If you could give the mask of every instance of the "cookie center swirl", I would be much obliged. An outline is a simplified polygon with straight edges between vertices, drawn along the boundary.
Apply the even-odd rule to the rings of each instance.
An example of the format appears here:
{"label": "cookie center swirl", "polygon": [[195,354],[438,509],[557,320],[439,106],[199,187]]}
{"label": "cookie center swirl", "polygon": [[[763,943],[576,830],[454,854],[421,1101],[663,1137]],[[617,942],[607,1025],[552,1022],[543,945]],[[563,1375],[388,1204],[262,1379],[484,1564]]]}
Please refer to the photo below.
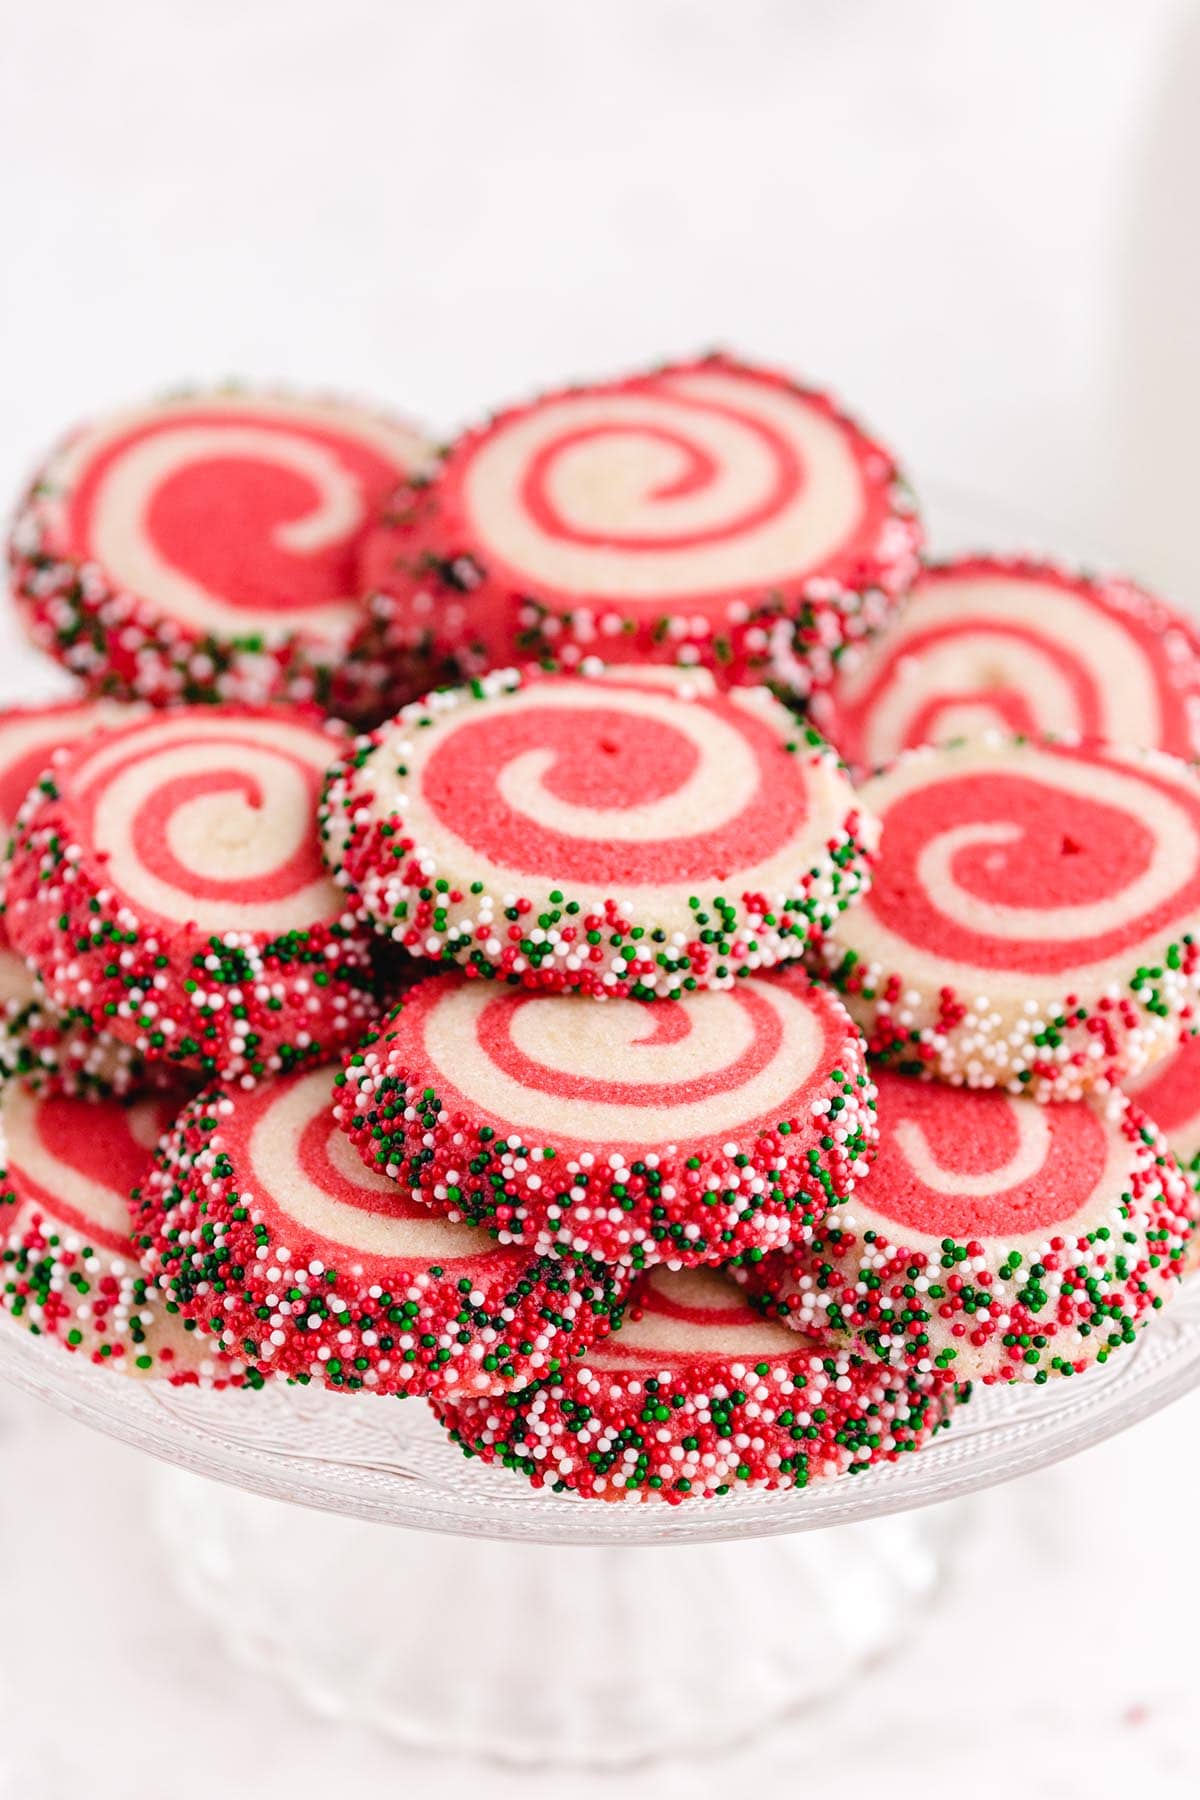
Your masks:
{"label": "cookie center swirl", "polygon": [[698,371],[664,375],[608,392],[559,398],[497,428],[475,451],[464,473],[466,503],[490,552],[506,560],[515,576],[586,598],[662,602],[688,594],[723,593],[787,578],[832,556],[870,520],[872,501],[846,433],[800,394],[730,373]]}
{"label": "cookie center swirl", "polygon": [[[940,640],[931,634],[913,641],[905,653],[904,680],[877,702],[868,733],[872,758],[880,756],[879,745],[888,745],[881,759],[911,745],[949,741],[995,729],[1014,734],[1034,734],[1041,728],[1101,735],[1103,711],[1089,670],[1070,668],[1054,646],[1046,644],[1034,633],[1004,632],[987,621]],[[964,667],[962,640],[969,632],[973,666]]]}
{"label": "cookie center swirl", "polygon": [[242,929],[277,934],[336,917],[344,904],[323,869],[313,827],[321,777],[331,747],[322,734],[260,721],[239,731],[235,723],[186,719],[153,724],[102,744],[84,766],[79,783],[93,846],[108,859],[113,882],[140,908],[173,923],[194,922],[207,931]]}
{"label": "cookie center swirl", "polygon": [[404,1008],[401,1030],[424,1032],[424,1052],[442,1076],[438,1086],[445,1104],[484,1112],[504,1131],[519,1129],[565,1150],[607,1146],[632,1155],[652,1144],[684,1144],[790,1117],[808,1085],[825,1073],[826,1033],[821,1017],[782,985],[748,980],[734,990],[651,1006],[617,999],[600,1006],[588,999],[500,993],[469,984],[433,989]]}
{"label": "cookie center swirl", "polygon": [[297,625],[326,630],[350,627],[356,594],[355,544],[372,510],[400,476],[399,460],[366,440],[372,429],[365,422],[362,439],[298,414],[286,420],[238,412],[225,416],[183,411],[140,421],[109,440],[89,464],[71,498],[68,526],[75,554],[103,563],[111,579],[201,631],[245,630],[245,610],[277,615],[279,634]]}
{"label": "cookie center swirl", "polygon": [[1014,1238],[1067,1223],[1081,1213],[1104,1181],[1111,1146],[1102,1119],[1084,1102],[1043,1104],[994,1092],[935,1086],[884,1073],[878,1080],[881,1142],[869,1185],[853,1208],[860,1221],[869,1214],[931,1239]]}
{"label": "cookie center swirl", "polygon": [[[696,408],[693,438],[647,418],[566,430],[542,444],[532,459],[522,485],[522,497],[532,517],[548,535],[586,545],[637,550],[649,544],[666,550],[717,542],[762,526],[797,496],[803,482],[803,468],[795,449],[781,433],[754,419],[723,410],[730,437],[739,436],[744,469],[740,480],[721,462],[721,443],[705,444],[704,415]],[[674,401],[686,420],[687,401]]]}
{"label": "cookie center swirl", "polygon": [[1055,972],[1115,955],[1190,915],[1200,898],[1200,811],[1194,798],[1141,771],[1135,774],[1110,763],[1082,762],[1046,755],[1030,774],[985,769],[948,777],[899,795],[886,809],[880,871],[866,905],[900,940],[980,968]]}
{"label": "cookie center swirl", "polygon": [[1165,745],[1164,731],[1176,735],[1177,696],[1171,695],[1137,621],[1124,622],[1064,583],[989,576],[956,578],[928,575],[885,641],[840,681],[840,705],[861,736],[855,752],[864,763],[886,762],[904,747],[966,736],[990,728],[1023,733],[1070,731],[1137,744]]}
{"label": "cookie center swirl", "polygon": [[434,817],[474,853],[498,867],[565,882],[657,886],[677,882],[702,882],[702,893],[772,856],[793,836],[809,812],[804,770],[774,731],[749,712],[716,699],[683,701],[629,689],[592,696],[579,683],[543,684],[483,716],[467,717],[433,747],[421,773],[421,795]]}

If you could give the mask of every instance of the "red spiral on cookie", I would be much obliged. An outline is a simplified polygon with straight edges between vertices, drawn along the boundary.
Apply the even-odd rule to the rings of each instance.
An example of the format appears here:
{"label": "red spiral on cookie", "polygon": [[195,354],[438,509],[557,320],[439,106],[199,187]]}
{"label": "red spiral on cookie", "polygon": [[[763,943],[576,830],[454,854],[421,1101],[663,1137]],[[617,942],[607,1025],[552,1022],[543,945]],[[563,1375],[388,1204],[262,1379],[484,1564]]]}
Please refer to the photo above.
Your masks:
{"label": "red spiral on cookie", "polygon": [[109,867],[111,880],[142,914],[177,926],[200,916],[209,930],[285,931],[337,916],[342,907],[312,841],[311,827],[330,739],[307,723],[261,716],[245,723],[201,712],[148,721],[73,759],[70,775],[74,810],[87,843],[96,845]]}
{"label": "red spiral on cookie", "polygon": [[1187,771],[1161,779],[1134,759],[1127,775],[1115,760],[1045,749],[1020,758],[1015,767],[972,772],[893,795],[885,817],[887,870],[868,905],[875,918],[915,948],[983,969],[1050,975],[1138,951],[1158,924],[1194,918],[1200,905],[1200,793]]}
{"label": "red spiral on cookie", "polygon": [[1200,751],[1200,643],[1192,626],[1155,597],[1125,581],[1100,580],[1031,560],[975,556],[924,570],[903,609],[881,638],[842,663],[830,691],[814,699],[814,719],[853,766],[876,768],[907,748],[999,729],[1005,733],[1075,735],[1156,747],[1190,760]]}
{"label": "red spiral on cookie", "polygon": [[598,676],[501,671],[475,686],[431,695],[361,742],[331,777],[323,815],[327,858],[377,923],[412,951],[535,985],[650,997],[690,986],[726,985],[738,974],[791,956],[859,891],[872,833],[835,758],[762,688],[719,695],[703,675],[616,669]]}
{"label": "red spiral on cookie", "polygon": [[657,1499],[671,1504],[741,1488],[797,1488],[918,1450],[948,1417],[956,1396],[951,1378],[940,1372],[893,1368],[849,1350],[803,1338],[752,1311],[726,1277],[713,1270],[653,1271],[641,1279],[631,1298],[629,1322],[554,1383],[542,1383],[501,1400],[464,1400],[438,1406],[439,1415],[466,1452],[521,1472],[534,1483],[606,1500]]}
{"label": "red spiral on cookie", "polygon": [[17,584],[35,639],[97,690],[154,699],[330,698],[336,665],[363,624],[358,564],[360,540],[392,487],[426,461],[428,449],[412,430],[348,405],[220,391],[167,401],[79,430],[58,449],[40,473],[13,534]]}
{"label": "red spiral on cookie", "polygon": [[1198,1202],[1160,1135],[1123,1096],[1038,1105],[1033,1099],[925,1083],[885,1072],[879,1074],[879,1152],[868,1182],[805,1245],[744,1265],[738,1278],[799,1331],[864,1344],[886,1360],[988,1381],[1034,1380],[1074,1373],[1132,1341],[1139,1326],[1176,1291],[1194,1233]]}
{"label": "red spiral on cookie", "polygon": [[[665,690],[567,680],[533,684],[516,704],[482,713],[443,736],[423,768],[420,794],[436,828],[457,831],[480,863],[501,880],[517,878],[522,866],[557,872],[564,885],[610,883],[618,870],[631,887],[702,881],[727,868],[751,868],[778,856],[810,809],[803,765],[781,756],[778,729],[738,702],[675,700]],[[471,766],[471,815],[461,816],[462,764]],[[512,858],[514,830],[519,832],[519,862]]]}
{"label": "red spiral on cookie", "polygon": [[180,1092],[129,1103],[36,1096],[19,1083],[7,1084],[0,1107],[5,1166],[0,1181],[0,1306],[32,1329],[128,1374],[157,1374],[178,1381],[234,1379],[236,1363],[219,1357],[168,1311],[140,1271],[131,1239],[130,1195],[149,1170],[156,1141],[184,1101]]}
{"label": "red spiral on cookie", "polygon": [[629,1278],[585,1258],[544,1256],[496,1243],[477,1230],[435,1214],[406,1188],[364,1167],[339,1129],[331,1108],[332,1072],[321,1068],[230,1095],[211,1090],[191,1105],[160,1149],[157,1167],[142,1196],[140,1239],[148,1268],[184,1314],[246,1358],[257,1379],[276,1372],[337,1387],[389,1393],[496,1393],[550,1374],[618,1323]]}
{"label": "red spiral on cookie", "polygon": [[908,754],[863,788],[864,803],[883,818],[880,863],[871,893],[855,917],[840,919],[822,953],[877,1052],[982,1086],[997,1080],[1067,1092],[1138,1071],[1195,1012],[1200,918],[1200,781],[1192,767],[1158,752],[990,738]]}
{"label": "red spiral on cookie", "polygon": [[816,658],[826,676],[832,650],[877,623],[915,575],[920,532],[890,456],[822,395],[772,372],[717,356],[617,381],[551,393],[528,407],[507,411],[453,445],[430,489],[401,495],[391,523],[367,550],[366,567],[390,599],[393,628],[401,630],[459,607],[485,636],[506,618],[520,630],[523,645],[567,657],[619,636],[629,658],[701,660],[729,672],[766,664],[771,623],[782,620],[794,659]]}
{"label": "red spiral on cookie", "polygon": [[744,981],[728,993],[701,993],[651,1007],[629,999],[599,1007],[583,996],[544,997],[446,974],[411,989],[381,1033],[347,1059],[338,1116],[366,1162],[443,1209],[452,1209],[514,1241],[549,1241],[615,1262],[722,1262],[742,1250],[794,1241],[866,1173],[874,1101],[861,1038],[837,1001],[794,969]]}
{"label": "red spiral on cookie", "polygon": [[57,1005],[75,1008],[149,1057],[178,1061],[206,1072],[265,1074],[359,1034],[373,1011],[370,939],[322,868],[314,827],[321,777],[338,738],[308,715],[286,711],[195,708],[142,717],[64,752],[19,817],[8,881],[8,924],[15,947],[36,966]]}

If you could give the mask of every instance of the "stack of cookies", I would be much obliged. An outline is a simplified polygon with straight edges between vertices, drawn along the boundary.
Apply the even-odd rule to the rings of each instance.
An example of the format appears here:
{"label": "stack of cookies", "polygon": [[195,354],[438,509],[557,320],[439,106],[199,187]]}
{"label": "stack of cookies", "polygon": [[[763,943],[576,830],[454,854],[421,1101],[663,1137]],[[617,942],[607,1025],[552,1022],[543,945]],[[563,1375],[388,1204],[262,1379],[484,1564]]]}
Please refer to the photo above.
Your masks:
{"label": "stack of cookies", "polygon": [[1011,556],[927,563],[918,513],[889,453],[820,392],[722,355],[502,410],[437,454],[412,429],[359,406],[237,391],[182,395],[74,433],[38,474],[12,533],[13,594],[32,638],[76,678],[74,699],[0,714],[0,815],[11,838],[3,872],[0,1307],[69,1350],[130,1374],[231,1387],[318,1382],[359,1405],[423,1396],[465,1451],[586,1497],[680,1501],[748,1486],[799,1487],[918,1451],[979,1382],[1045,1381],[1078,1374],[1127,1345],[1181,1284],[1200,1207],[1200,644],[1189,624],[1143,590]]}

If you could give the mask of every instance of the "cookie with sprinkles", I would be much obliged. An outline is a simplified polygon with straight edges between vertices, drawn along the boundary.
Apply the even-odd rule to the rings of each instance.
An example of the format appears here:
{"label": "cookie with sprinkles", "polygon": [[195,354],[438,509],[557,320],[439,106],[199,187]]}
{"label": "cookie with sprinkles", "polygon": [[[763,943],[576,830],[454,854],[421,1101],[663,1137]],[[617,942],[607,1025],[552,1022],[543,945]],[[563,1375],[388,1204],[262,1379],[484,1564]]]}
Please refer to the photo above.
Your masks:
{"label": "cookie with sprinkles", "polygon": [[[144,1082],[145,1066],[131,1047],[93,1028],[85,1017],[73,1017],[52,1005],[29,965],[12,949],[0,914],[0,1068],[42,1086],[70,1093],[122,1093],[136,1090]],[[133,717],[133,710],[113,701],[66,700],[39,706],[0,710],[0,839],[7,840],[22,802],[49,766],[57,748]]]}
{"label": "cookie with sprinkles", "polygon": [[345,737],[314,715],[278,708],[184,708],[144,716],[65,748],[19,814],[6,881],[7,926],[13,945],[38,970],[55,1005],[74,1010],[148,1059],[250,1080],[320,1057],[359,1037],[376,1014],[371,932],[323,870],[314,827],[323,768]]}
{"label": "cookie with sprinkles", "polygon": [[11,547],[15,591],[32,638],[96,692],[166,702],[312,700],[379,717],[379,667],[347,655],[365,620],[357,569],[361,537],[394,485],[428,464],[430,449],[412,428],[341,402],[227,389],[181,395],[101,420],[70,435],[40,469],[15,523]]}
{"label": "cookie with sprinkles", "polygon": [[57,1006],[47,996],[42,982],[18,956],[9,951],[0,953],[0,1072],[21,1081],[34,1091],[83,1098],[123,1097],[178,1083],[180,1073],[168,1065],[148,1062],[133,1046],[94,1026],[87,1013]]}
{"label": "cookie with sprinkles", "polygon": [[874,1132],[873,1099],[861,1037],[834,996],[790,968],[740,982],[730,992],[703,992],[652,1006],[620,999],[601,1006],[582,995],[546,996],[446,973],[412,988],[384,1026],[346,1062],[337,1116],[369,1167],[497,1232],[504,1241],[548,1242],[624,1263],[719,1263],[751,1246],[765,1248],[796,1239],[864,1176]]}
{"label": "cookie with sprinkles", "polygon": [[883,821],[880,854],[871,891],[862,905],[835,922],[813,961],[841,989],[874,1054],[905,1072],[926,1072],[950,1081],[1065,1097],[1136,1074],[1196,1024],[1200,953],[1200,772],[1163,752],[1068,742],[1034,742],[987,734],[968,742],[910,751],[861,787],[862,804]]}
{"label": "cookie with sprinkles", "polygon": [[462,1400],[436,1409],[464,1451],[523,1473],[535,1485],[607,1500],[654,1499],[674,1503],[745,1488],[802,1488],[819,1479],[860,1471],[919,1449],[948,1417],[957,1394],[953,1382],[939,1371],[891,1368],[869,1355],[803,1338],[779,1323],[758,1317],[724,1274],[707,1269],[648,1272],[631,1295],[629,1323],[561,1377],[500,1400]]}
{"label": "cookie with sprinkles", "polygon": [[248,1364],[248,1379],[258,1382],[273,1373],[338,1388],[387,1394],[494,1393],[554,1374],[618,1324],[631,1277],[588,1258],[546,1255],[501,1244],[467,1224],[436,1215],[407,1190],[363,1166],[332,1115],[333,1070],[300,1072],[249,1091],[208,1091],[187,1108],[159,1148],[157,1167],[143,1189],[138,1234],[145,1268],[182,1312]]}
{"label": "cookie with sprinkles", "polygon": [[880,1144],[870,1180],[802,1246],[745,1260],[738,1277],[767,1310],[806,1334],[854,1343],[890,1362],[989,1382],[1035,1380],[1080,1372],[1133,1340],[1138,1328],[1176,1292],[1193,1237],[1198,1201],[1155,1127],[1121,1094],[1038,1105],[1032,1098],[928,1083],[884,1071],[878,1075]]}
{"label": "cookie with sprinkles", "polygon": [[433,480],[403,487],[363,553],[375,627],[383,643],[422,641],[453,656],[465,646],[496,661],[546,654],[564,663],[620,645],[621,659],[701,663],[739,681],[775,672],[801,694],[828,678],[840,649],[886,621],[917,572],[922,530],[891,455],[823,394],[774,371],[715,355],[595,385],[561,390],[496,416],[449,447]]}
{"label": "cookie with sprinkles", "polygon": [[763,687],[719,693],[704,671],[622,668],[580,673],[500,670],[467,687],[433,693],[357,744],[330,776],[321,817],[327,861],[378,926],[417,955],[464,965],[471,973],[549,990],[646,999],[732,984],[736,978],[800,954],[859,895],[867,880],[875,828],[830,749]]}
{"label": "cookie with sprinkles", "polygon": [[813,697],[812,718],[854,767],[868,769],[887,763],[905,748],[969,737],[988,729],[1031,735],[1069,735],[1146,745],[1191,760],[1200,755],[1200,640],[1192,624],[1150,593],[1125,580],[1093,578],[1043,561],[979,555],[931,566],[922,572],[901,612],[878,639],[846,656],[829,691]]}
{"label": "cookie with sprinkles", "polygon": [[0,1307],[35,1333],[55,1338],[66,1348],[130,1375],[163,1377],[177,1383],[231,1384],[240,1380],[240,1367],[169,1310],[142,1272],[131,1242],[130,1194],[151,1166],[154,1146],[184,1097],[161,1095],[126,1104],[112,1099],[90,1103],[63,1096],[36,1096],[19,1083],[7,1083],[0,1098],[3,1171],[0,1175]]}
{"label": "cookie with sprinkles", "polygon": [[1164,1059],[1127,1085],[1129,1095],[1162,1132],[1180,1165],[1200,1188],[1200,1036],[1188,1036]]}

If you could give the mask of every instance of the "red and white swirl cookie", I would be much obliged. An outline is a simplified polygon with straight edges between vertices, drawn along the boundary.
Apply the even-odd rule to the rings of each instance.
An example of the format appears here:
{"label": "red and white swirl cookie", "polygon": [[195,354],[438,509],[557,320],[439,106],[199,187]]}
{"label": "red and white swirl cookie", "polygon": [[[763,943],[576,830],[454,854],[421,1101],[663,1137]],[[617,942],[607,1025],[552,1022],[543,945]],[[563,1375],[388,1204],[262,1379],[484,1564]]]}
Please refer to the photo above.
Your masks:
{"label": "red and white swirl cookie", "polygon": [[472,686],[433,693],[363,740],[331,775],[322,815],[327,860],[378,926],[415,953],[537,988],[646,999],[730,984],[737,977],[799,954],[864,887],[874,832],[834,754],[762,687],[718,694],[705,672],[619,668],[579,674],[500,670]]}
{"label": "red and white swirl cookie", "polygon": [[274,1373],[339,1388],[389,1394],[496,1393],[553,1373],[617,1324],[631,1278],[588,1259],[542,1255],[496,1242],[467,1224],[439,1217],[401,1186],[365,1168],[332,1116],[333,1070],[300,1072],[249,1091],[204,1093],[185,1111],[159,1149],[157,1164],[142,1193],[139,1238],[145,1267],[180,1310],[247,1363],[254,1382]]}
{"label": "red and white swirl cookie", "polygon": [[1189,760],[1200,756],[1200,640],[1191,624],[1153,596],[1127,581],[1097,579],[1030,559],[975,556],[926,568],[887,633],[841,662],[831,690],[814,697],[812,717],[851,765],[865,769],[879,767],[908,747],[973,736],[988,728],[1028,735],[1074,735],[1156,747]]}
{"label": "red and white swirl cookie", "polygon": [[[0,915],[0,1068],[40,1088],[72,1094],[129,1093],[144,1084],[146,1068],[131,1047],[52,1005],[26,961],[11,948],[3,919]],[[25,798],[48,769],[57,748],[132,717],[132,710],[115,702],[69,700],[33,707],[0,711],[0,840],[6,841]]]}
{"label": "red and white swirl cookie", "polygon": [[150,1169],[155,1144],[183,1102],[182,1094],[157,1096],[128,1104],[110,1100],[87,1102],[59,1095],[35,1095],[21,1084],[9,1082],[0,1099],[0,1308],[37,1333],[54,1337],[67,1348],[130,1374],[161,1376],[176,1382],[231,1382],[239,1378],[239,1367],[170,1311],[140,1269],[131,1238],[130,1194]]}
{"label": "red and white swirl cookie", "polygon": [[477,663],[548,654],[566,663],[620,642],[622,660],[701,662],[738,680],[772,668],[802,692],[828,678],[840,648],[885,621],[916,575],[922,531],[891,456],[821,394],[780,374],[718,355],[592,386],[562,390],[497,416],[451,445],[433,482],[403,488],[365,552],[364,570],[380,641],[404,648],[418,640],[452,656],[466,647]]}
{"label": "red and white swirl cookie", "polygon": [[228,700],[254,704],[280,697],[349,706],[357,717],[381,711],[380,668],[346,657],[365,620],[358,570],[360,540],[395,484],[428,464],[430,449],[411,428],[346,404],[220,389],[170,399],[87,426],[65,439],[38,473],[13,531],[12,552],[16,592],[33,639],[95,691],[162,702]]}
{"label": "red and white swirl cookie", "polygon": [[758,1300],[801,1332],[860,1344],[891,1363],[946,1370],[963,1379],[1043,1381],[1053,1374],[1078,1372],[1133,1339],[1139,1326],[1178,1289],[1200,1204],[1159,1134],[1123,1095],[1040,1105],[1028,1097],[950,1087],[883,1072],[879,1079],[880,1149],[869,1179],[803,1246],[747,1262],[738,1274]]}
{"label": "red and white swirl cookie", "polygon": [[558,1378],[500,1400],[462,1400],[436,1409],[466,1453],[503,1464],[543,1486],[607,1500],[656,1499],[674,1504],[743,1487],[798,1488],[917,1450],[946,1420],[956,1397],[954,1380],[939,1371],[892,1368],[869,1355],[803,1338],[752,1311],[725,1274],[707,1270],[653,1271],[642,1277],[631,1298],[627,1325]]}
{"label": "red and white swirl cookie", "polygon": [[1200,960],[1200,772],[1179,760],[1153,750],[1004,739],[987,734],[967,743],[909,751],[861,789],[862,805],[882,818],[882,842],[872,890],[860,907],[836,923],[814,959],[842,991],[874,1054],[907,1072],[924,1071],[947,1080],[1064,1097],[1138,1073],[1196,1021]]}
{"label": "red and white swirl cookie", "polygon": [[446,973],[413,987],[378,1034],[347,1059],[337,1115],[368,1166],[510,1240],[556,1244],[639,1267],[665,1260],[690,1264],[722,1262],[744,1250],[795,1241],[864,1176],[873,1135],[873,1096],[861,1037],[836,999],[796,969],[741,981],[731,993],[699,993],[650,1007],[631,999],[598,1006],[584,995],[544,996]]}
{"label": "red and white swirl cookie", "polygon": [[64,749],[19,815],[6,888],[8,930],[14,947],[37,968],[55,1005],[74,1009],[148,1058],[253,1079],[322,1055],[360,1036],[375,1013],[371,934],[322,867],[315,829],[317,803],[323,771],[339,740],[333,728],[300,711],[196,708],[146,715]]}

